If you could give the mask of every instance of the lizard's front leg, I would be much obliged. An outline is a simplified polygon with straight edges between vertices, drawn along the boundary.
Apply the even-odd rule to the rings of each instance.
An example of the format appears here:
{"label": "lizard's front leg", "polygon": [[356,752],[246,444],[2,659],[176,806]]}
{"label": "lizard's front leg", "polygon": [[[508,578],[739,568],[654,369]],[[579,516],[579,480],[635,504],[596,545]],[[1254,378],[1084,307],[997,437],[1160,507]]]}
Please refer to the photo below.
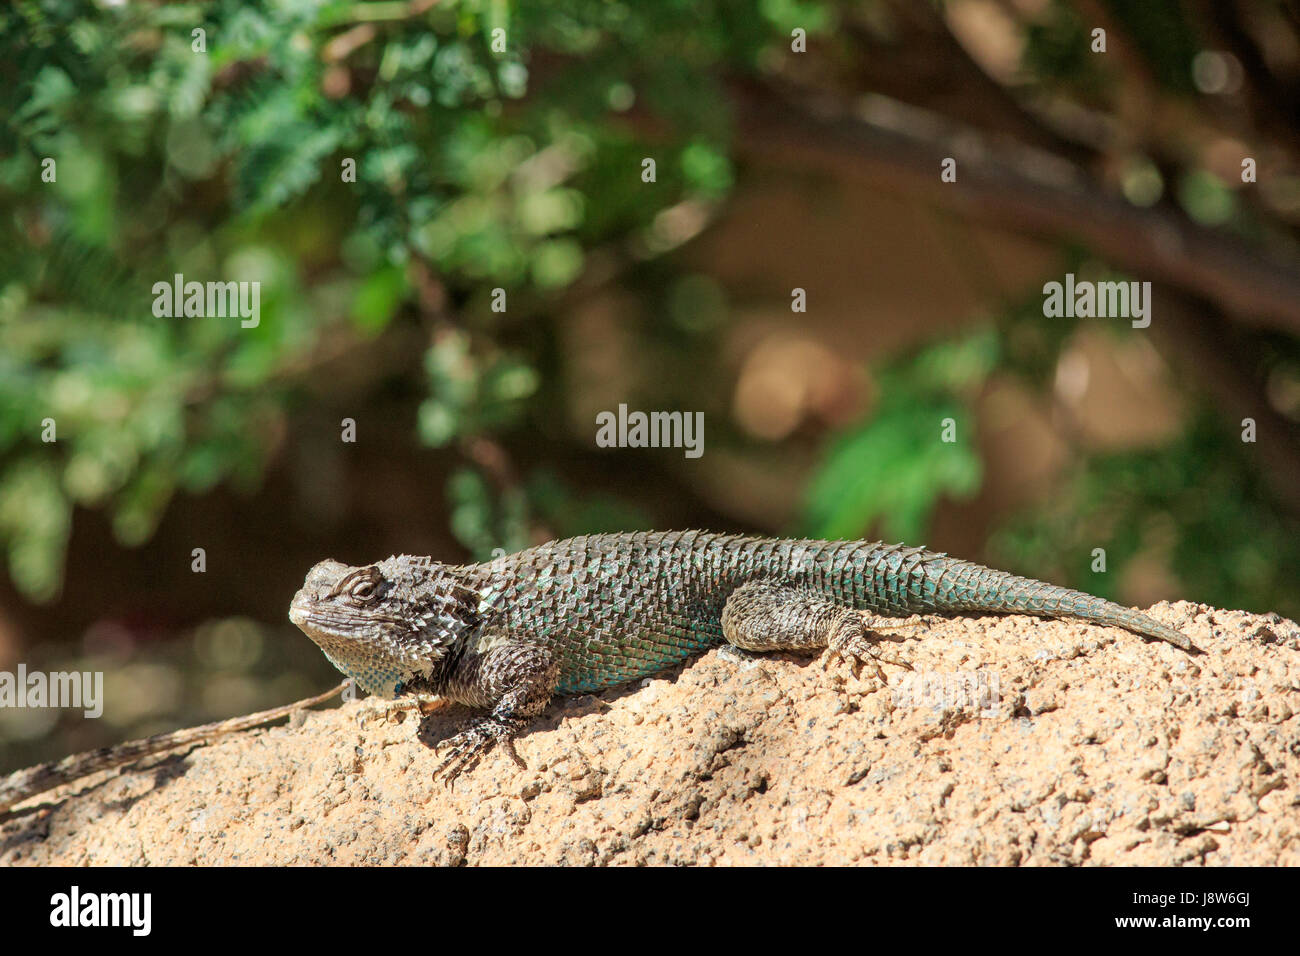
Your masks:
{"label": "lizard's front leg", "polygon": [[732,644],[745,649],[758,651],[811,649],[828,647],[832,654],[849,662],[856,673],[861,664],[869,662],[877,677],[885,681],[880,662],[909,667],[906,663],[881,656],[872,632],[901,626],[895,620],[846,607],[802,589],[770,582],[749,582],[739,587],[728,597],[721,618],[724,637]]}
{"label": "lizard's front leg", "polygon": [[450,746],[449,752],[432,773],[435,778],[442,773],[448,786],[461,771],[472,768],[487,750],[499,742],[517,763],[524,766],[513,746],[513,738],[544,710],[555,690],[559,677],[559,665],[546,649],[504,635],[490,635],[479,643],[479,649],[467,650],[434,688],[437,693],[467,705],[491,710],[489,714],[476,717],[466,729],[442,742]]}

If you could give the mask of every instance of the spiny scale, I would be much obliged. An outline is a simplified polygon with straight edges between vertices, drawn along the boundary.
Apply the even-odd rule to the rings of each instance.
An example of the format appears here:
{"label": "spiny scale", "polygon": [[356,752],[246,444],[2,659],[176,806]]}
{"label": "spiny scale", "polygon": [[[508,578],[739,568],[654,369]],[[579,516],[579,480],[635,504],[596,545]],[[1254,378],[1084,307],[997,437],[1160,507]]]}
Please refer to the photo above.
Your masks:
{"label": "spiny scale", "polygon": [[762,538],[691,531],[595,535],[556,541],[487,563],[458,569],[472,586],[492,592],[506,628],[557,650],[560,666],[559,693],[587,692],[654,673],[724,641],[720,615],[731,592],[748,581],[771,580],[807,590],[856,609],[901,616],[917,613],[1015,612],[1074,618],[1120,627],[1191,650],[1188,637],[1134,610],[1083,593],[1010,574],[920,548],[876,542]]}

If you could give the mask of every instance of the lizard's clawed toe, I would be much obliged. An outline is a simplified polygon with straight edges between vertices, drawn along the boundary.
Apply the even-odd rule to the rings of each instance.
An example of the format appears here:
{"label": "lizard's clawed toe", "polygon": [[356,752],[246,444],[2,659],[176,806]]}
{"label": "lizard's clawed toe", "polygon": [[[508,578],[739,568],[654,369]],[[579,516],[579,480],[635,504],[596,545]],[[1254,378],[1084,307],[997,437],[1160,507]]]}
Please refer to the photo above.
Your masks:
{"label": "lizard's clawed toe", "polygon": [[474,723],[464,730],[443,741],[449,748],[448,753],[434,770],[432,776],[435,780],[441,776],[445,785],[450,787],[455,778],[465,771],[472,770],[492,747],[499,743],[521,768],[527,769],[514,747],[513,738],[518,729],[514,724],[494,718],[488,717]]}
{"label": "lizard's clawed toe", "polygon": [[890,629],[900,626],[895,619],[878,617],[864,613],[846,619],[829,641],[828,650],[831,656],[848,663],[856,680],[860,676],[862,666],[869,667],[873,675],[883,684],[887,684],[888,680],[880,664],[890,664],[911,671],[911,665],[905,661],[882,654],[878,639],[872,635],[876,629]]}
{"label": "lizard's clawed toe", "polygon": [[441,777],[447,788],[464,771],[472,769],[495,741],[493,737],[481,733],[475,728],[471,728],[447,739],[444,743],[449,746],[448,752],[432,773],[433,780]]}

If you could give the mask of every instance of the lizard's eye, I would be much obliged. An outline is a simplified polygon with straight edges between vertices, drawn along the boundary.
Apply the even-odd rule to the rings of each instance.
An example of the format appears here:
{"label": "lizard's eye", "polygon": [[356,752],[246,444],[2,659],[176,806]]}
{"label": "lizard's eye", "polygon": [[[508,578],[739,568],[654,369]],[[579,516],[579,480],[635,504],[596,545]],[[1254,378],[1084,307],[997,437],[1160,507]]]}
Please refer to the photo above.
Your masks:
{"label": "lizard's eye", "polygon": [[352,598],[361,601],[369,601],[375,597],[376,589],[374,582],[369,580],[362,580],[353,585],[349,593]]}

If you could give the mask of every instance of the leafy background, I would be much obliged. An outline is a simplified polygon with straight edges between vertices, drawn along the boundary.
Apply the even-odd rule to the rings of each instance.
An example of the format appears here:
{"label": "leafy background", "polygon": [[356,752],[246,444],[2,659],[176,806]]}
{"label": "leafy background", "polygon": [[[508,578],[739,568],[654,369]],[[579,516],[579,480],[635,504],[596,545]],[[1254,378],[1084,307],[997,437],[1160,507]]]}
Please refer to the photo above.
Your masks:
{"label": "leafy background", "polygon": [[[110,705],[103,722],[50,712],[0,713],[1,767],[279,702],[324,686],[332,671],[282,617],[303,572],[327,553],[356,562],[404,550],[464,561],[579,532],[687,525],[788,534],[906,539],[1138,604],[1182,597],[1228,607],[1300,613],[1300,283],[1295,248],[1300,209],[1300,21],[1292,4],[987,0],[941,3],[654,0],[153,3],[20,0],[0,10],[0,665],[104,670]],[[1149,331],[1111,320],[1044,319],[1041,284],[1064,275],[1154,281],[1155,318]],[[618,406],[705,412],[706,452],[696,464],[671,451],[596,449],[594,413]],[[151,287],[174,276],[261,282],[261,321],[154,318]],[[960,156],[958,182],[939,184],[939,159]],[[919,227],[929,246],[888,261]],[[1240,183],[1241,157],[1257,157],[1259,182]],[[343,418],[357,422],[358,443],[339,442]],[[808,314],[790,311],[794,288],[807,290]],[[207,551],[208,571],[189,571],[194,547]],[[1241,441],[1243,417],[1258,422],[1258,442]],[[1090,50],[1094,28],[1107,30],[1107,52]],[[43,420],[55,419],[57,442],[42,442]]]}

